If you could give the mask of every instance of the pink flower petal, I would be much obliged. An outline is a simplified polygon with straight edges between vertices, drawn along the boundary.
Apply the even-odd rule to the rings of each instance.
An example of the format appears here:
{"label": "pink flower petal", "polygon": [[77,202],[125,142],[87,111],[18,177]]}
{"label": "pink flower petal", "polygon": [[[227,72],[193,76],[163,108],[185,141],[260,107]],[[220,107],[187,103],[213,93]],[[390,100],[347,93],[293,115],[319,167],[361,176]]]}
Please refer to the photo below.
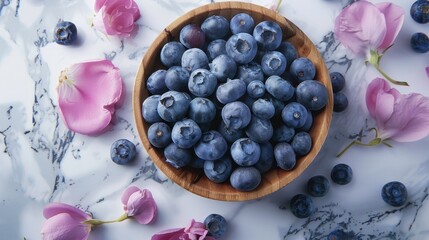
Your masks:
{"label": "pink flower petal", "polygon": [[383,130],[387,136],[396,141],[401,142],[410,142],[419,140],[429,135],[429,98],[419,94],[414,93],[401,96],[396,102],[394,111],[391,117],[385,124],[385,129]]}
{"label": "pink flower petal", "polygon": [[59,102],[59,109],[65,123],[70,130],[83,134],[90,135],[96,135],[102,133],[110,123],[115,110],[116,103],[120,100],[122,92],[122,80],[120,76],[119,71],[109,60],[101,60],[76,64],[65,71],[61,77],[60,84],[58,88]]}
{"label": "pink flower petal", "polygon": [[206,236],[208,232],[209,231],[205,228],[205,224],[200,222],[198,222],[193,219],[192,219],[190,224],[185,228],[184,232],[187,233],[188,233],[188,235],[191,239],[195,238],[196,239],[204,239]]}
{"label": "pink flower petal", "polygon": [[130,187],[126,188],[122,194],[121,198],[121,202],[126,206],[131,195],[135,192],[137,192],[141,190],[138,187],[134,186],[128,186]]}
{"label": "pink flower petal", "polygon": [[61,203],[50,203],[44,208],[43,212],[43,216],[46,218],[50,218],[56,215],[60,214],[65,213],[69,215],[73,218],[83,222],[83,221],[91,219],[90,215],[77,208],[67,204]]}
{"label": "pink flower petal", "polygon": [[156,219],[157,211],[157,206],[151,194],[148,190],[145,189],[141,191],[133,193],[130,197],[128,205],[128,210],[129,214],[135,218],[140,224],[148,224],[152,222]]}
{"label": "pink flower petal", "polygon": [[165,230],[153,235],[151,238],[151,240],[181,240],[180,238],[184,233],[184,229],[186,228],[177,228],[173,229]]}
{"label": "pink flower petal", "polygon": [[376,7],[381,11],[379,12],[383,13],[386,21],[386,34],[383,41],[379,46],[378,49],[382,52],[383,52],[392,45],[402,27],[404,20],[404,10],[400,7],[394,4],[385,2],[387,3],[380,3],[376,4]]}
{"label": "pink flower petal", "polygon": [[60,213],[46,220],[42,227],[41,231],[42,239],[45,240],[86,240],[88,237],[91,229],[91,225],[83,224],[78,221],[69,214],[67,213]]}
{"label": "pink flower petal", "polygon": [[96,0],[95,3],[94,9],[96,13],[97,12],[105,5],[105,4],[107,0]]}
{"label": "pink flower petal", "polygon": [[382,43],[386,33],[386,24],[384,16],[378,9],[376,6],[369,2],[365,1],[358,1],[343,9],[343,10],[337,17],[335,21],[334,33],[336,38],[344,45],[348,48],[355,54],[359,56],[366,56],[370,49],[375,50]]}
{"label": "pink flower petal", "polygon": [[426,73],[429,78],[429,66],[427,67],[426,68]]}

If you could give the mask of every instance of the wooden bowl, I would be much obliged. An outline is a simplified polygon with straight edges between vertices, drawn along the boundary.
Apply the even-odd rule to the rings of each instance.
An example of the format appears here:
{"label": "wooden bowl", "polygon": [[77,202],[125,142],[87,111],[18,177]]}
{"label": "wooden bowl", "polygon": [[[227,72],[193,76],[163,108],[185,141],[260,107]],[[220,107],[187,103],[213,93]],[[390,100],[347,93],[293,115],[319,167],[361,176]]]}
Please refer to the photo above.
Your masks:
{"label": "wooden bowl", "polygon": [[[140,138],[151,159],[162,172],[177,184],[195,194],[212,199],[228,201],[241,201],[259,198],[278,190],[294,180],[311,164],[322,147],[328,132],[333,111],[333,100],[332,89],[329,74],[322,58],[318,51],[309,38],[295,25],[287,19],[271,10],[254,4],[239,2],[224,2],[209,4],[195,9],[178,18],[161,32],[147,51],[140,65],[135,82],[133,96],[133,107],[136,124]],[[221,15],[230,20],[232,16],[241,12],[249,13],[254,19],[256,24],[265,20],[275,21],[282,27],[284,40],[290,41],[297,49],[300,56],[309,58],[316,66],[317,74],[315,78],[321,82],[327,87],[329,95],[327,106],[316,114],[310,134],[314,143],[310,152],[306,155],[297,159],[297,163],[294,169],[290,171],[285,171],[279,168],[275,168],[262,175],[262,182],[255,190],[248,192],[238,191],[231,187],[229,181],[221,184],[215,183],[206,178],[202,170],[187,168],[175,169],[165,161],[162,150],[152,147],[147,138],[147,131],[150,125],[143,120],[141,107],[143,101],[150,95],[146,89],[146,81],[150,74],[156,70],[164,68],[159,57],[162,46],[170,41],[178,41],[180,29],[187,24],[192,23],[200,24],[210,15]]]}

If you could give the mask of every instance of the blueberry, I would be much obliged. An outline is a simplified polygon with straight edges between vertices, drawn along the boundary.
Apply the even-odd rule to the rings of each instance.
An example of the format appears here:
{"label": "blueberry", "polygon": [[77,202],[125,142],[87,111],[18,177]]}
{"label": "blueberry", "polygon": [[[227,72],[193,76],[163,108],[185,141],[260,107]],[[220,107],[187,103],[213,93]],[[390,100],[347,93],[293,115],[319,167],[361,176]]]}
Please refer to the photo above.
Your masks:
{"label": "blueberry", "polygon": [[309,59],[304,57],[301,57],[296,59],[291,63],[290,68],[290,72],[293,77],[299,82],[301,82],[305,80],[313,80],[316,74],[316,70],[315,66]]}
{"label": "blueberry", "polygon": [[265,78],[260,64],[256,62],[250,62],[250,63],[238,66],[237,73],[236,77],[242,80],[247,84],[248,84],[253,81],[257,80],[263,82]]}
{"label": "blueberry", "polygon": [[237,66],[234,60],[230,57],[228,55],[222,54],[213,59],[213,61],[209,64],[210,70],[217,78],[220,82],[224,82],[228,79],[232,79],[235,75],[237,70]]}
{"label": "blueberry", "polygon": [[282,41],[283,33],[280,27],[276,22],[270,21],[263,21],[256,25],[253,31],[253,35],[260,48],[269,51],[277,49],[280,45]]}
{"label": "blueberry", "polygon": [[63,45],[71,45],[77,38],[77,29],[74,23],[68,21],[64,21],[60,20],[57,24],[54,30],[54,39],[56,43]]}
{"label": "blueberry", "polygon": [[307,218],[315,211],[312,199],[308,196],[304,194],[297,194],[291,199],[290,204],[290,209],[293,214],[294,215],[299,218]]}
{"label": "blueberry", "polygon": [[254,167],[238,167],[231,173],[230,180],[231,186],[236,189],[240,191],[251,191],[255,189],[260,185],[261,181],[261,175],[259,171]]}
{"label": "blueberry", "polygon": [[329,190],[330,186],[328,179],[326,177],[319,175],[318,176],[314,176],[309,179],[307,183],[307,190],[308,194],[314,197],[321,197],[326,195]]}
{"label": "blueberry", "polygon": [[173,127],[171,134],[171,138],[172,140],[178,147],[183,148],[190,148],[199,141],[202,135],[202,132],[200,128],[196,122],[191,119],[184,119],[176,122]]}
{"label": "blueberry", "polygon": [[207,97],[211,95],[216,89],[217,84],[217,80],[214,74],[209,71],[209,70],[200,68],[202,69],[197,69],[192,72],[189,78],[188,84],[188,88],[190,92],[194,95],[198,97]]}
{"label": "blueberry", "polygon": [[334,112],[341,112],[345,110],[348,106],[348,99],[345,94],[344,94],[341,92],[336,92],[338,93],[334,93],[334,106],[333,108]]}
{"label": "blueberry", "polygon": [[200,158],[204,160],[212,161],[215,160],[220,159],[227,151],[228,146],[226,141],[219,132],[212,130],[210,131],[204,132],[201,137],[200,140],[194,147],[195,154]]}
{"label": "blueberry", "polygon": [[206,37],[205,34],[200,27],[195,24],[188,24],[182,28],[179,34],[179,37],[180,41],[185,47],[190,48],[201,48],[204,46]]}
{"label": "blueberry", "polygon": [[166,123],[162,122],[155,122],[157,123],[153,123],[149,128],[147,134],[149,142],[155,147],[159,148],[163,148],[167,146],[171,143],[171,129]]}
{"label": "blueberry", "polygon": [[381,193],[382,199],[388,204],[392,206],[397,207],[403,206],[406,202],[408,196],[406,187],[403,183],[396,181],[391,181],[393,182],[386,183],[383,187]]}
{"label": "blueberry", "polygon": [[307,119],[308,110],[301,104],[297,102],[291,102],[286,105],[283,109],[281,115],[283,122],[288,126],[294,128],[298,128],[303,127]]}
{"label": "blueberry", "polygon": [[216,96],[220,103],[225,104],[236,101],[246,93],[246,86],[245,82],[239,79],[232,79],[234,80],[229,80],[225,83],[219,85],[216,91]]}
{"label": "blueberry", "polygon": [[291,145],[297,156],[301,156],[305,155],[310,152],[312,145],[312,140],[310,134],[306,132],[298,132],[293,138]]}
{"label": "blueberry", "polygon": [[286,62],[290,65],[293,61],[299,57],[298,53],[294,45],[287,41],[283,41],[278,48],[275,50],[278,51],[284,55],[286,59]]}
{"label": "blueberry", "polygon": [[426,0],[418,0],[413,3],[410,9],[410,14],[411,16],[416,22],[421,23],[428,23],[429,21],[429,2]]}
{"label": "blueberry", "polygon": [[247,94],[245,94],[239,101],[243,102],[250,110],[252,108],[253,104],[257,99],[251,97]]}
{"label": "blueberry", "polygon": [[210,61],[217,57],[218,56],[224,54],[226,55],[226,47],[225,49],[226,44],[226,40],[222,39],[217,39],[210,42],[207,47],[207,56]]}
{"label": "blueberry", "polygon": [[276,75],[275,75],[268,77],[265,83],[266,91],[271,94],[271,96],[282,101],[286,101],[290,100],[293,96],[295,91],[294,87],[287,81],[284,79]]}
{"label": "blueberry", "polygon": [[160,54],[160,59],[164,66],[169,67],[174,66],[178,66],[181,64],[181,60],[182,56],[186,49],[185,48],[180,42],[174,41],[173,41],[166,43],[162,48]]}
{"label": "blueberry", "polygon": [[135,144],[126,139],[120,139],[116,141],[111,145],[111,147],[110,152],[112,161],[120,165],[124,165],[130,162],[135,158],[136,154],[136,149]]}
{"label": "blueberry", "polygon": [[263,98],[260,98],[254,102],[252,106],[252,113],[256,116],[262,119],[270,119],[274,116],[275,112],[275,108],[272,102],[268,100]]}
{"label": "blueberry", "polygon": [[162,119],[168,122],[175,122],[180,120],[184,118],[188,111],[189,106],[191,99],[189,95],[185,93],[181,92],[173,91],[169,91],[161,95],[157,108],[157,112]]}
{"label": "blueberry", "polygon": [[327,104],[328,98],[328,92],[325,86],[321,83],[317,81],[313,80],[305,80],[298,85],[296,89],[296,95],[297,101],[309,109],[309,110],[314,111],[321,110]]}
{"label": "blueberry", "polygon": [[295,129],[286,125],[283,124],[276,128],[275,128],[272,139],[271,139],[274,143],[285,142],[291,142],[295,134]]}
{"label": "blueberry", "polygon": [[228,227],[228,223],[224,217],[218,214],[211,214],[205,218],[204,223],[205,226],[208,231],[208,235],[213,237],[217,239],[218,238],[222,237],[226,232]]}
{"label": "blueberry", "polygon": [[259,170],[261,174],[265,173],[271,169],[274,165],[274,158],[273,147],[271,143],[267,142],[265,143],[260,144],[261,154],[260,158],[256,164],[253,166],[255,167]]}
{"label": "blueberry", "polygon": [[243,138],[236,140],[232,145],[230,149],[232,159],[239,165],[242,166],[251,166],[257,163],[260,157],[261,152],[259,144],[255,142],[248,138]]}
{"label": "blueberry", "polygon": [[143,101],[142,106],[142,115],[145,121],[149,123],[152,123],[161,121],[162,119],[159,115],[157,111],[157,107],[161,96],[159,95],[151,95]]}
{"label": "blueberry", "polygon": [[331,172],[331,178],[334,183],[341,185],[345,185],[351,182],[353,175],[352,169],[348,165],[344,164],[338,164],[334,166]]}
{"label": "blueberry", "polygon": [[189,149],[185,149],[179,148],[176,144],[172,143],[171,144],[167,146],[164,150],[164,155],[167,163],[177,169],[180,168],[184,167],[191,163],[193,159],[193,155],[191,150]]}
{"label": "blueberry", "polygon": [[188,82],[190,74],[189,73],[185,68],[178,66],[171,66],[167,71],[165,77],[165,83],[166,87],[170,90],[179,91],[187,91],[188,89]]}
{"label": "blueberry", "polygon": [[265,75],[269,76],[276,75],[281,75],[285,71],[287,63],[285,56],[281,53],[277,51],[267,51],[263,56],[261,60],[261,66],[263,71]]}
{"label": "blueberry", "polygon": [[165,78],[167,71],[163,69],[161,69],[152,73],[147,80],[146,85],[148,91],[153,95],[159,95],[164,93],[168,91],[168,89],[165,82]]}
{"label": "blueberry", "polygon": [[332,86],[332,88],[334,93],[341,91],[345,86],[345,80],[344,76],[340,73],[338,72],[331,72],[330,74],[330,78]]}
{"label": "blueberry", "polygon": [[216,183],[221,183],[227,181],[231,174],[232,170],[232,165],[233,167],[232,160],[228,157],[222,157],[221,159],[214,161],[210,161],[208,160],[204,162],[204,172],[207,178],[212,181]]}
{"label": "blueberry", "polygon": [[302,127],[298,128],[297,127],[297,131],[303,131],[307,132],[311,129],[313,122],[313,118],[312,113],[311,111],[307,109],[307,117],[305,123]]}
{"label": "blueberry", "polygon": [[230,23],[230,27],[231,31],[233,34],[242,33],[247,33],[251,34],[254,26],[254,20],[249,14],[245,13],[239,13],[235,15],[234,15],[231,20]]}
{"label": "blueberry", "polygon": [[225,126],[227,125],[222,121],[221,122],[219,128],[219,132],[224,138],[227,142],[232,143],[241,138],[245,137],[245,135],[244,130],[240,129],[231,129]]}
{"label": "blueberry", "polygon": [[207,55],[200,49],[196,48],[192,48],[187,50],[183,53],[181,60],[181,66],[188,70],[189,72],[193,72],[194,70],[202,68],[207,69],[209,68],[208,62],[209,63]]}
{"label": "blueberry", "polygon": [[342,230],[339,229],[335,230],[328,234],[327,240],[352,240],[356,239],[353,233],[354,232],[351,232],[347,233]]}
{"label": "blueberry", "polygon": [[210,16],[204,20],[201,26],[201,29],[206,35],[210,40],[219,39],[223,38],[228,34],[229,30],[229,26],[230,24],[226,18],[222,16],[217,15],[214,15]]}
{"label": "blueberry", "polygon": [[291,170],[295,167],[296,163],[296,156],[294,151],[292,147],[289,143],[283,142],[279,142],[281,143],[276,144],[274,148],[274,155],[276,162],[278,166],[279,167],[284,170]]}
{"label": "blueberry", "polygon": [[265,85],[262,81],[256,80],[252,81],[247,85],[247,94],[251,97],[256,99],[261,97],[264,96],[266,88],[265,89]]}
{"label": "blueberry", "polygon": [[280,115],[285,106],[285,103],[282,101],[274,97],[270,96],[269,99],[269,100],[273,105],[275,109],[275,116]]}
{"label": "blueberry", "polygon": [[240,64],[246,64],[252,61],[256,55],[258,47],[256,42],[254,38],[250,34],[246,33],[239,33],[233,35],[227,40],[226,45],[226,50],[227,54],[235,61]]}
{"label": "blueberry", "polygon": [[249,124],[246,128],[245,131],[247,136],[252,140],[258,143],[263,143],[267,142],[272,138],[273,134],[273,127],[269,119],[263,119],[253,115]]}
{"label": "blueberry", "polygon": [[238,101],[237,101],[226,104],[222,109],[221,114],[221,115],[224,122],[226,126],[227,127],[234,130],[241,129],[245,128],[250,122],[251,118],[251,113],[249,107],[243,103]]}
{"label": "blueberry", "polygon": [[216,115],[216,108],[212,101],[206,98],[202,98],[196,97],[190,102],[189,109],[189,114],[188,112],[189,117],[199,124],[204,123],[209,123],[214,120],[214,119]]}
{"label": "blueberry", "polygon": [[[425,53],[429,51],[429,38],[426,34],[421,32],[416,32],[418,33],[414,33],[411,38],[410,43],[413,50],[419,53]],[[429,9],[429,5],[428,3],[428,7]]]}

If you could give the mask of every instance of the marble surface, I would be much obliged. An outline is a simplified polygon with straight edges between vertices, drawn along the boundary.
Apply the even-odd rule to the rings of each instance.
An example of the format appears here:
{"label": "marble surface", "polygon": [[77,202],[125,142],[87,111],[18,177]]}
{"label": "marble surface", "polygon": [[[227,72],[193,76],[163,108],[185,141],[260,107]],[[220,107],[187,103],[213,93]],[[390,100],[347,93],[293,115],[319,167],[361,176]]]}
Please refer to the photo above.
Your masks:
{"label": "marble surface", "polygon": [[[93,228],[89,240],[132,239],[150,239],[151,235],[163,229],[186,226],[192,218],[202,222],[209,213],[219,213],[227,219],[230,225],[227,235],[222,239],[325,239],[328,233],[336,229],[352,232],[356,239],[429,239],[429,202],[429,157],[425,149],[429,144],[429,138],[413,143],[393,143],[393,148],[379,146],[372,148],[353,147],[340,159],[334,157],[353,137],[369,138],[367,129],[375,125],[367,114],[363,98],[366,86],[378,73],[360,59],[354,59],[334,38],[332,32],[334,20],[343,7],[351,2],[346,0],[283,0],[279,12],[298,25],[318,47],[326,61],[329,70],[343,72],[347,80],[346,92],[351,106],[344,112],[334,114],[328,138],[316,160],[297,180],[278,191],[261,199],[244,202],[225,202],[206,199],[185,191],[167,179],[152,163],[139,140],[132,113],[132,89],[135,75],[141,60],[152,41],[170,22],[193,8],[210,3],[210,1],[192,0],[169,1],[165,0],[137,0],[142,16],[138,21],[139,29],[135,37],[123,40],[113,36],[108,37],[91,27],[94,1],[74,0],[0,0],[0,233],[1,239],[40,239],[40,230],[44,220],[41,212],[48,202],[62,202],[77,206],[100,219],[109,220],[123,214],[119,196],[127,186],[134,185],[151,190],[158,205],[159,213],[157,221],[150,225],[140,225],[131,220]],[[68,131],[59,116],[56,88],[60,71],[71,64],[93,59],[110,59],[119,69],[125,85],[125,103],[118,111],[113,129],[97,137],[89,137]],[[382,67],[395,78],[408,81],[411,86],[398,88],[402,92],[417,92],[429,96],[429,82],[423,70],[429,64],[428,54],[415,54],[409,47],[409,38],[413,32],[428,30],[427,26],[416,24],[407,13],[412,2],[396,0],[406,10],[405,22],[395,44],[382,59]],[[316,175],[329,176],[332,166],[342,162],[349,164],[354,172],[353,182],[344,186],[332,184],[329,193],[324,198],[314,198],[316,212],[309,219],[298,219],[291,214],[287,203],[295,194],[304,192],[304,186],[309,177]],[[109,154],[110,145],[119,138],[126,138],[137,144],[138,158],[132,165],[118,166],[111,161]],[[402,181],[408,187],[409,197],[405,206],[398,208],[390,207],[381,200],[380,192],[383,185],[392,180]],[[52,30],[60,18],[77,24],[79,35],[77,46],[64,47],[53,42]],[[250,1],[267,7],[271,1]]]}

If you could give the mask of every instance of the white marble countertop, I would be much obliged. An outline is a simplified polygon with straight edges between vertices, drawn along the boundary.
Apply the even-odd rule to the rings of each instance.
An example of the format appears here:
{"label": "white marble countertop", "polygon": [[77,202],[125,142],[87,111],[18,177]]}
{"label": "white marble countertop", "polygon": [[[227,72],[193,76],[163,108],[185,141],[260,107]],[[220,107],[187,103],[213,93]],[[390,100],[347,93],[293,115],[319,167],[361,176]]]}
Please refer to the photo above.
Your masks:
{"label": "white marble countertop", "polygon": [[[350,105],[345,112],[334,114],[329,135],[322,150],[315,161],[297,180],[278,191],[260,199],[244,202],[225,202],[206,199],[186,191],[169,181],[153,164],[141,144],[135,126],[132,110],[132,91],[135,75],[141,60],[150,44],[166,25],[188,11],[211,1],[175,0],[137,0],[142,17],[137,21],[139,28],[136,36],[123,40],[113,36],[107,37],[91,27],[94,1],[74,0],[49,1],[45,0],[0,0],[0,234],[2,239],[40,239],[40,230],[44,220],[42,210],[48,202],[62,202],[79,207],[103,219],[114,219],[122,213],[120,195],[127,186],[134,185],[150,189],[158,205],[158,220],[151,225],[140,225],[133,220],[94,228],[89,239],[97,240],[130,239],[149,239],[155,233],[165,229],[186,226],[192,218],[202,222],[209,213],[219,213],[229,221],[229,229],[224,239],[326,239],[327,234],[336,229],[354,233],[357,239],[429,239],[429,199],[429,157],[425,149],[429,144],[429,138],[411,143],[394,143],[393,149],[381,146],[371,148],[353,147],[340,159],[335,158],[336,153],[348,143],[354,134],[358,134],[373,123],[368,116],[363,98],[366,86],[378,73],[358,59],[352,59],[334,38],[332,32],[335,18],[349,0],[283,0],[279,12],[300,27],[318,47],[326,61],[329,70],[344,72],[347,80],[346,92]],[[116,123],[111,130],[97,137],[90,137],[71,132],[64,125],[58,114],[58,104],[56,88],[60,71],[71,64],[93,59],[110,59],[119,69],[125,85],[125,103],[118,110]],[[405,22],[395,44],[388,52],[382,62],[383,68],[398,79],[405,79],[412,86],[399,88],[401,92],[418,92],[429,97],[429,81],[423,70],[429,63],[428,54],[417,54],[408,46],[411,33],[428,30],[427,26],[415,23],[409,15],[410,1],[391,1],[405,8]],[[325,197],[313,199],[317,210],[309,219],[297,219],[286,206],[291,197],[302,192],[309,177],[322,174],[328,177],[333,166],[342,161],[353,168],[354,178],[350,184],[343,186],[332,184],[329,192]],[[129,139],[137,145],[138,159],[133,165],[119,166],[111,162],[109,153],[111,144],[119,138]],[[396,209],[384,203],[380,195],[381,187],[391,180],[401,181],[407,186],[409,195],[407,205]],[[79,45],[67,47],[56,44],[51,33],[59,19],[71,21],[78,27]],[[270,1],[250,1],[266,6]]]}

